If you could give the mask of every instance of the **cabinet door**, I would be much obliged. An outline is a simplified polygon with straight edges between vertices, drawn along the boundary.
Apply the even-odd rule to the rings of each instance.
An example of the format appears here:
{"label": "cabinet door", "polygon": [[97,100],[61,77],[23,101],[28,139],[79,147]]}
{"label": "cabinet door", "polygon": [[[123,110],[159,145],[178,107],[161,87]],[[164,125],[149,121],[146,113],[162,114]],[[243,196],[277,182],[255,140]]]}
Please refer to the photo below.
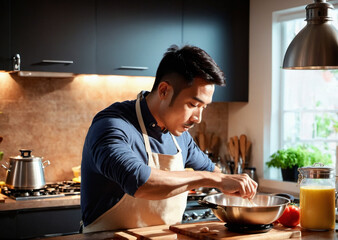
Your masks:
{"label": "cabinet door", "polygon": [[10,70],[10,62],[11,64],[10,55],[10,0],[0,0],[0,7],[1,11],[0,18],[0,27],[1,31],[0,44],[0,71],[3,70]]}
{"label": "cabinet door", "polygon": [[21,58],[21,70],[38,71],[63,72],[84,73],[95,73],[95,0],[27,0],[11,0],[11,54],[20,54]]}
{"label": "cabinet door", "polygon": [[195,45],[203,49],[212,57],[225,73],[226,79],[226,86],[222,87],[216,86],[215,93],[213,99],[214,102],[229,101],[248,101],[248,59],[249,37],[249,0],[236,1],[202,0],[184,0],[183,21],[183,43],[188,44]]}
{"label": "cabinet door", "polygon": [[168,47],[174,44],[180,45],[181,41],[182,7],[180,1],[176,0],[172,1],[160,1],[156,0],[138,1],[127,0],[121,1],[98,0],[97,11],[97,74],[104,74],[128,75],[145,76],[155,76],[158,65]]}

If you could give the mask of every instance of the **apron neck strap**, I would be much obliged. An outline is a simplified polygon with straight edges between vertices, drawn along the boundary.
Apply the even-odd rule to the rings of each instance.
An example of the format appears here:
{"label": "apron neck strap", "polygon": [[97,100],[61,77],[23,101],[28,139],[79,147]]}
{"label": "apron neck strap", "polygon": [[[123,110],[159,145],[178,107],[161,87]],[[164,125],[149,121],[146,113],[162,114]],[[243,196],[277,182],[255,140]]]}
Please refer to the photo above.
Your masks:
{"label": "apron neck strap", "polygon": [[[149,138],[146,130],[142,115],[141,109],[141,105],[140,103],[143,97],[143,95],[141,91],[137,96],[136,105],[136,112],[138,121],[141,128],[144,141],[147,154],[148,154],[148,160],[151,161],[152,159],[152,152],[151,150]],[[175,138],[173,134],[169,133],[172,137],[173,141],[176,146],[178,150],[178,152],[181,152],[181,149]]]}
{"label": "apron neck strap", "polygon": [[152,153],[150,145],[149,139],[144,123],[142,115],[141,110],[140,102],[143,96],[142,97],[142,92],[140,92],[137,97],[136,104],[136,112],[138,121],[141,128],[144,141],[147,154],[148,154],[148,161],[152,161]]}

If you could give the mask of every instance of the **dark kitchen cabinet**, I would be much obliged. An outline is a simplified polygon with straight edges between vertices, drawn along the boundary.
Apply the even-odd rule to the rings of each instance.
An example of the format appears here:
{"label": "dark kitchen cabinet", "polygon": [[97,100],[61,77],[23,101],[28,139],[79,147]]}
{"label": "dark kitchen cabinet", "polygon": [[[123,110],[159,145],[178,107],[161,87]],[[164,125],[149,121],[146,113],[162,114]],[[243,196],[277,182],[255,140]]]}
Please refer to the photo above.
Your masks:
{"label": "dark kitchen cabinet", "polygon": [[32,71],[86,73],[139,76],[155,76],[158,65],[168,47],[173,44],[181,45],[186,44],[195,45],[205,50],[214,58],[225,74],[227,83],[225,87],[216,86],[213,102],[248,101],[249,7],[249,0],[235,1],[205,0],[179,0],[167,1],[149,0],[140,2],[132,0],[119,1],[105,0],[9,0],[0,0],[0,7],[4,10],[0,17],[0,26],[2,30],[2,37],[0,41],[0,69],[13,70],[11,59],[15,54],[20,54],[21,60],[21,71]]}
{"label": "dark kitchen cabinet", "polygon": [[83,73],[95,73],[95,5],[95,0],[31,0],[27,1],[17,0],[11,0],[11,55],[20,54],[21,60],[21,70],[28,71],[64,72]]}
{"label": "dark kitchen cabinet", "polygon": [[10,65],[11,61],[10,60],[10,0],[0,0],[0,7],[1,11],[0,18],[0,27],[1,31],[0,44],[0,71],[3,70],[10,70]]}
{"label": "dark kitchen cabinet", "polygon": [[248,96],[249,44],[249,0],[237,1],[227,1],[211,0],[207,1],[201,0],[184,0],[183,11],[183,43],[188,44],[195,45],[207,51],[225,73],[226,79],[226,86],[222,87],[216,86],[215,93],[213,99],[214,102],[230,101],[239,101],[248,102]]}
{"label": "dark kitchen cabinet", "polygon": [[63,207],[56,207],[33,209],[27,209],[4,211],[0,211],[0,239],[27,239],[43,237],[65,235],[79,233],[81,217],[81,210],[80,206],[67,206]]}
{"label": "dark kitchen cabinet", "polygon": [[129,0],[121,1],[117,1],[97,0],[97,47],[96,68],[98,74],[130,75],[139,76],[155,76],[158,65],[168,47],[173,44],[181,44],[182,5],[180,0],[166,1],[150,0],[141,2]]}

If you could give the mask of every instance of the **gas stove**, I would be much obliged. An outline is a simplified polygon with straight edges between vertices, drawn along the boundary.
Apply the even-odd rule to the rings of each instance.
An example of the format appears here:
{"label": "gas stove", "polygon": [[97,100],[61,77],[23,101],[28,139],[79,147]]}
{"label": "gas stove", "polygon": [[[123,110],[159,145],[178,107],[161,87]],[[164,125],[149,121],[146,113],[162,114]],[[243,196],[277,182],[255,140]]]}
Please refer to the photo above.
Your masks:
{"label": "gas stove", "polygon": [[1,188],[1,193],[13,199],[18,201],[25,200],[41,199],[52,198],[62,197],[76,195],[80,195],[80,183],[77,183],[73,181],[60,181],[62,182],[51,183],[47,183],[44,188],[40,189],[28,190],[24,190],[10,189],[5,186]]}
{"label": "gas stove", "polygon": [[206,189],[205,187],[204,192],[194,191],[194,190],[189,192],[187,199],[187,203],[185,211],[183,215],[182,222],[183,223],[192,223],[206,221],[219,221],[218,219],[213,213],[211,209],[206,207],[199,204],[198,201],[201,200],[208,195],[217,193],[219,192],[215,189]]}

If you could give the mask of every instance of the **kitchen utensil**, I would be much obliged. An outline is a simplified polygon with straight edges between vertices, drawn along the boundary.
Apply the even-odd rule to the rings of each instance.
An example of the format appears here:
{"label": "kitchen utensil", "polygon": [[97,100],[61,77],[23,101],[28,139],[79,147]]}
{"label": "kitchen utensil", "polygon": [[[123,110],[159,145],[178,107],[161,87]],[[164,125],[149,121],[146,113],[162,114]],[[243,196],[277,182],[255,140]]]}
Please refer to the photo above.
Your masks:
{"label": "kitchen utensil", "polygon": [[[225,239],[240,240],[244,239],[257,240],[274,239],[274,240],[294,238],[301,237],[301,232],[299,228],[292,229],[279,226],[275,227],[268,232],[262,233],[254,233],[250,234],[244,233],[239,233],[228,231],[223,222],[200,222],[196,223],[180,224],[175,225],[171,225],[169,229],[174,232],[188,236],[194,239],[215,240]],[[202,233],[200,229],[207,227],[211,231],[208,233]]]}
{"label": "kitchen utensil", "polygon": [[239,173],[240,172],[238,167],[239,159],[239,140],[237,136],[234,136],[233,138],[234,154],[235,169],[235,173]]}
{"label": "kitchen utensil", "polygon": [[199,126],[199,132],[205,133],[206,131],[206,124],[203,120],[202,122],[200,122],[198,126]]}
{"label": "kitchen utensil", "polygon": [[231,174],[231,172],[229,168],[227,160],[224,159],[220,157],[217,157],[216,167],[217,165],[221,170],[221,172],[227,174]]}
{"label": "kitchen utensil", "polygon": [[208,153],[212,153],[211,148],[211,142],[213,135],[213,133],[207,132],[205,134],[205,147],[207,152],[208,150]]}
{"label": "kitchen utensil", "polygon": [[9,167],[2,164],[2,167],[7,170],[6,181],[6,186],[11,189],[24,190],[31,190],[43,188],[45,185],[44,168],[50,164],[49,160],[42,162],[42,157],[35,157],[31,154],[32,150],[20,150],[21,155],[14,157],[10,157]]}
{"label": "kitchen utensil", "polygon": [[234,165],[235,148],[233,143],[234,143],[232,138],[231,137],[228,143],[227,142],[227,147],[230,158],[227,162],[228,165],[231,173],[234,174],[235,172],[234,173],[235,168],[234,167],[235,163]]}
{"label": "kitchen utensil", "polygon": [[231,162],[230,161],[226,161],[225,167],[227,174],[232,174],[233,172],[232,168],[231,167]]}
{"label": "kitchen utensil", "polygon": [[207,147],[207,141],[205,132],[206,130],[206,124],[203,120],[200,124],[199,122],[199,130],[197,134],[198,134],[198,143],[200,148],[203,152],[206,151]]}
{"label": "kitchen utensil", "polygon": [[228,154],[229,152],[230,160],[233,160],[233,152],[232,152],[233,150],[231,138],[228,143],[227,141],[226,147],[227,147]]}
{"label": "kitchen utensil", "polygon": [[211,152],[212,152],[215,158],[219,157],[218,156],[219,150],[219,137],[217,135],[213,134],[212,137],[210,145],[210,147],[209,147]]}
{"label": "kitchen utensil", "polygon": [[242,165],[241,167],[242,171],[243,171],[245,167],[246,155],[246,149],[247,139],[246,135],[242,134],[241,136],[240,134],[240,152],[242,160]]}
{"label": "kitchen utensil", "polygon": [[204,133],[200,132],[199,133],[198,139],[199,141],[199,145],[200,149],[204,152],[206,149],[206,138]]}
{"label": "kitchen utensil", "polygon": [[215,216],[220,220],[229,224],[246,225],[255,225],[270,224],[277,220],[282,214],[285,208],[290,202],[290,200],[284,197],[269,195],[271,194],[258,194],[251,200],[258,206],[251,206],[245,205],[241,197],[229,196],[221,193],[208,196],[206,196],[203,200],[199,201],[200,204],[211,208]]}

